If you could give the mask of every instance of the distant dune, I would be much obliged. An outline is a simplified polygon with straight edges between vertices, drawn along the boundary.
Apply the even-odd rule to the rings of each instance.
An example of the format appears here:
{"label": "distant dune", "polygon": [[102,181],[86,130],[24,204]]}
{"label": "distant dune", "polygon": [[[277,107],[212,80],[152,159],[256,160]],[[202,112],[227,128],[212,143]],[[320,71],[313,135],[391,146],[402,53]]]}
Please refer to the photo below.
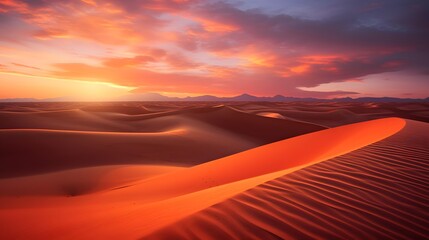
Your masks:
{"label": "distant dune", "polygon": [[[429,98],[406,98],[384,97],[366,97],[352,98],[348,97],[329,99],[312,98],[298,97],[287,97],[282,95],[268,96],[270,97],[255,96],[245,93],[240,95],[229,97],[220,97],[212,95],[208,95],[181,97],[171,97],[156,93],[133,93],[110,99],[111,101],[118,102],[143,102],[141,101],[150,102],[310,102],[314,103],[323,102],[333,103],[333,102],[356,103],[414,103],[418,102],[427,103],[429,102]],[[70,97],[59,97],[57,98],[36,99],[34,98],[18,98],[0,99],[0,102],[14,103],[47,102],[72,102],[77,100]]]}
{"label": "distant dune", "polygon": [[226,106],[214,107],[203,107],[150,114],[130,115],[122,113],[124,108],[112,107],[111,112],[107,112],[106,107],[97,107],[94,112],[87,112],[92,106],[83,111],[78,109],[28,112],[18,112],[4,111],[0,112],[0,158],[4,160],[0,169],[0,177],[9,177],[74,168],[116,164],[178,164],[182,166],[187,166],[208,161],[271,142],[323,129],[325,128],[313,124],[260,117],[235,110]]}
{"label": "distant dune", "polygon": [[[426,104],[338,103],[241,103],[221,105],[210,103],[13,103],[0,105],[0,239],[315,239],[429,239],[429,206],[426,201],[429,196],[429,127],[425,113],[429,108]],[[410,120],[394,117],[398,115],[424,121]]]}

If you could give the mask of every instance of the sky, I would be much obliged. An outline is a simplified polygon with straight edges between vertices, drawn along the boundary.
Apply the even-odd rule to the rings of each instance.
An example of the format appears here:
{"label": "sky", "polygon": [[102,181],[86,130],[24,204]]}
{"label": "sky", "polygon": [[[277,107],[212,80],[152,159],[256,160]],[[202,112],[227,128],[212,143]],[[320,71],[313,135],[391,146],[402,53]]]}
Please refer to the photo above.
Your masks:
{"label": "sky", "polygon": [[423,0],[195,0],[0,0],[0,98],[48,98],[67,97],[79,100],[109,100],[122,95],[154,92],[179,97],[202,95],[233,96],[245,93],[260,96],[282,95],[286,96],[327,98],[344,97],[379,97],[424,98],[429,97],[429,1]]}

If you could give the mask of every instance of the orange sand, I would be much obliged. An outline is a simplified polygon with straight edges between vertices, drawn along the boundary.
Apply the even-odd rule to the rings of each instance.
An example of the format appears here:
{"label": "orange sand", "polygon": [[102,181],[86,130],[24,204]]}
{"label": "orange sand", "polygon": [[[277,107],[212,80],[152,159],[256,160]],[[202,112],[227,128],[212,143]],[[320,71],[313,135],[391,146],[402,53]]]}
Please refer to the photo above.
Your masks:
{"label": "orange sand", "polygon": [[284,140],[189,168],[178,170],[151,178],[113,189],[106,189],[75,197],[69,197],[61,195],[51,196],[32,195],[21,197],[10,195],[0,197],[0,224],[3,229],[0,233],[1,238],[34,239],[77,239],[110,238],[133,239],[142,237],[158,229],[255,186],[299,169],[346,153],[378,141],[398,132],[405,125],[405,121],[397,118],[387,118],[344,126],[312,133]]}

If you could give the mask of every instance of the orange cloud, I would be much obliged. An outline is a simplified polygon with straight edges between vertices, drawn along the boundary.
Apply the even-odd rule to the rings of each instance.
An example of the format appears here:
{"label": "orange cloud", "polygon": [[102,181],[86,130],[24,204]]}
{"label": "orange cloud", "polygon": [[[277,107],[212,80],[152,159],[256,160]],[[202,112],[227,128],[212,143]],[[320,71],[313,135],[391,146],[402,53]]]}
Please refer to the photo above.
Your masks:
{"label": "orange cloud", "polygon": [[86,39],[107,44],[135,44],[151,40],[156,37],[156,27],[162,26],[163,22],[153,15],[134,15],[124,11],[121,7],[108,2],[82,1],[56,1],[38,8],[33,8],[27,4],[16,1],[8,0],[1,3],[0,6],[4,4],[3,11],[14,11],[22,14],[23,19],[41,29],[33,33],[34,37],[41,39],[64,38],[77,38]]}
{"label": "orange cloud", "polygon": [[237,74],[238,70],[237,68],[228,67],[216,66],[206,66],[205,68],[208,72],[209,76],[216,78],[228,78],[232,77]]}
{"label": "orange cloud", "polygon": [[208,32],[223,33],[227,33],[239,30],[239,27],[233,25],[215,21],[210,20],[199,17],[194,17],[193,20],[199,23],[203,26],[204,30]]}
{"label": "orange cloud", "polygon": [[156,61],[153,57],[149,56],[134,56],[136,57],[128,58],[113,58],[105,59],[103,62],[104,65],[108,67],[118,68],[123,67],[130,66],[134,66],[147,63],[150,62],[154,62]]}
{"label": "orange cloud", "polygon": [[194,69],[202,65],[188,58],[183,55],[179,54],[171,54],[173,55],[168,55],[166,58],[166,62],[173,67],[177,69]]}
{"label": "orange cloud", "polygon": [[301,61],[306,63],[309,64],[327,64],[333,61],[338,60],[344,60],[348,59],[343,56],[339,55],[307,55],[309,56],[304,56],[300,58]]}
{"label": "orange cloud", "polygon": [[66,32],[68,31],[57,29],[43,29],[34,33],[33,36],[39,39],[46,40],[52,38],[69,38],[73,37]]}
{"label": "orange cloud", "polygon": [[177,91],[181,89],[190,92],[194,92],[196,88],[201,89],[209,90],[214,80],[204,76],[196,76],[187,74],[173,73],[162,73],[130,67],[130,68],[97,67],[85,64],[73,63],[68,63],[66,64],[57,64],[55,65],[58,70],[51,73],[55,76],[58,77],[74,79],[80,79],[90,81],[100,81],[111,82],[119,85],[137,87],[157,87],[159,90],[163,88],[173,89]]}
{"label": "orange cloud", "polygon": [[11,10],[16,10],[20,12],[26,12],[28,8],[26,4],[22,2],[14,0],[0,0],[0,13],[3,12],[7,12]]}
{"label": "orange cloud", "polygon": [[295,73],[300,74],[304,73],[304,72],[308,71],[308,70],[310,66],[309,64],[303,64],[293,67],[291,67],[290,70]]}

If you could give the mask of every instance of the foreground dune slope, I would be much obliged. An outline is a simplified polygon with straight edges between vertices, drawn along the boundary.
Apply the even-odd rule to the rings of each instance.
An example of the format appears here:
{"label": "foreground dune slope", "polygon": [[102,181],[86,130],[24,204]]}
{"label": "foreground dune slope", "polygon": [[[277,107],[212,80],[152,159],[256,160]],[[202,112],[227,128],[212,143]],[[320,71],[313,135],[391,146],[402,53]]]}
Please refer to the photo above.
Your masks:
{"label": "foreground dune slope", "polygon": [[429,180],[429,124],[408,120],[405,128],[395,135],[357,150],[321,163],[305,168],[259,186],[188,217],[150,235],[143,239],[291,239],[429,239],[429,188],[427,184]]}
{"label": "foreground dune slope", "polygon": [[11,195],[0,197],[0,225],[3,229],[0,233],[0,238],[30,239],[92,239],[97,238],[134,239],[146,236],[159,229],[253,187],[310,165],[338,156],[383,139],[399,131],[404,127],[405,121],[397,118],[387,118],[339,127],[308,134],[270,144],[193,167],[182,169],[120,187],[75,197],[61,196],[41,196],[35,195],[18,197]]}

